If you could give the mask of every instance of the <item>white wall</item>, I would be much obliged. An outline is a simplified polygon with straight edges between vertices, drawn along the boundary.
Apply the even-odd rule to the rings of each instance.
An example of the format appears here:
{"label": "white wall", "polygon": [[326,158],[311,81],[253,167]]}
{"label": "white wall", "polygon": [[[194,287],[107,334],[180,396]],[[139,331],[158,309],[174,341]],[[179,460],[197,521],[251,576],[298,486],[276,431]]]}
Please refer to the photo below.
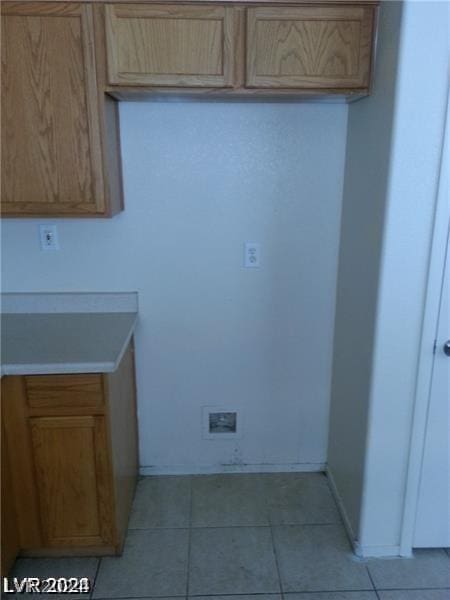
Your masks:
{"label": "white wall", "polygon": [[[140,300],[140,323],[136,336],[141,458],[145,472],[191,472],[233,469],[318,468],[326,459],[328,412],[337,253],[344,162],[347,109],[345,105],[178,103],[122,103],[121,108],[126,211],[111,220],[58,220],[61,249],[59,253],[42,253],[38,246],[37,220],[3,220],[3,291],[99,291],[138,290]],[[240,441],[211,441],[201,439],[201,407],[206,404],[242,409],[245,433]],[[262,243],[262,267],[258,270],[242,269],[244,240]]]}
{"label": "white wall", "polygon": [[449,2],[417,2],[406,2],[403,17],[394,119],[390,177],[388,182],[387,209],[382,250],[372,377],[364,495],[361,522],[361,543],[363,547],[397,548],[400,542],[405,496],[406,479],[423,315],[442,149],[449,78]]}
{"label": "white wall", "polygon": [[[343,217],[343,231],[362,229],[362,233],[353,235],[354,245],[344,233],[339,274],[346,274],[339,284],[336,320],[335,354],[330,432],[330,467],[359,552],[363,555],[394,555],[399,553],[401,536],[420,337],[444,126],[448,76],[448,2],[404,2],[401,26],[395,31],[399,7],[396,3],[384,2],[381,11],[379,53],[374,97],[350,107]],[[360,199],[363,205],[356,213],[350,214]],[[351,289],[352,272],[357,285]]]}
{"label": "white wall", "polygon": [[353,538],[358,539],[360,534],[360,522],[364,475],[368,412],[371,377],[381,246],[385,216],[387,185],[390,165],[391,143],[396,85],[400,23],[402,10],[400,2],[384,2],[380,8],[378,43],[373,91],[370,97],[349,106],[345,173],[336,308],[336,315],[328,461],[328,467],[344,506]]}

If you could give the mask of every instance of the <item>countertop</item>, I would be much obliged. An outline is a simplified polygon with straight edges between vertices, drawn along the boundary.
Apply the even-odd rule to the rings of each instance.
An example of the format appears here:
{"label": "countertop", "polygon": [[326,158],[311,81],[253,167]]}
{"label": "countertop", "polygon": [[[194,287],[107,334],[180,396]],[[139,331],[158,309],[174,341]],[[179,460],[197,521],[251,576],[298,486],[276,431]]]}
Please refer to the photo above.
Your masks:
{"label": "countertop", "polygon": [[11,298],[2,298],[3,311],[1,317],[1,357],[2,375],[16,375],[111,372],[115,371],[132,336],[137,320],[137,296],[128,300],[125,294],[79,294],[40,294],[17,298],[20,302],[12,302]]}

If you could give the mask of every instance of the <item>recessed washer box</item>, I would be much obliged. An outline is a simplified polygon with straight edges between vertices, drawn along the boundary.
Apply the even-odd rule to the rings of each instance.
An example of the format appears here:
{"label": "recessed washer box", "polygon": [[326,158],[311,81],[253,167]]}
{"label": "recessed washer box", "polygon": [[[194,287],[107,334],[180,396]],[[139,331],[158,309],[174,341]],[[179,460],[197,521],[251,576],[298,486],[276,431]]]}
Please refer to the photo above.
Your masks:
{"label": "recessed washer box", "polygon": [[215,440],[234,440],[242,436],[242,411],[234,408],[226,407],[207,406],[202,408],[202,431],[204,439]]}

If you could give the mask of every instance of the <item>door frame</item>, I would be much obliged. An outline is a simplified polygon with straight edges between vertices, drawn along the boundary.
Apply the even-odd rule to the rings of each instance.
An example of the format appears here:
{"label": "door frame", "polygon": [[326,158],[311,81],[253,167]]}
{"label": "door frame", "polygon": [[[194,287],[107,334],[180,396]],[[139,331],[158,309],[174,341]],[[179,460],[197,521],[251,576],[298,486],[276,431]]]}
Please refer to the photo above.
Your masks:
{"label": "door frame", "polygon": [[450,187],[450,178],[448,165],[450,165],[450,95],[448,95],[446,119],[441,157],[440,170],[430,256],[421,339],[420,343],[415,396],[409,451],[409,456],[400,542],[400,556],[411,556],[412,552],[424,451],[428,413],[435,354],[435,345],[443,285],[443,277],[450,231],[450,205],[448,194]]}

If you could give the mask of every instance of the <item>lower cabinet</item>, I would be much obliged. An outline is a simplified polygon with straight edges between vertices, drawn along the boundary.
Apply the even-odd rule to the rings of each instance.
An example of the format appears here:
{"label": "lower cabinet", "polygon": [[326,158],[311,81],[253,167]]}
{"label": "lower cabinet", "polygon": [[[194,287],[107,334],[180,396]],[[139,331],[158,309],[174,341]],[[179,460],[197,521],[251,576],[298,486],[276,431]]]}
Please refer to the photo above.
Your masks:
{"label": "lower cabinet", "polygon": [[116,372],[109,374],[95,374],[5,377],[2,381],[2,417],[12,482],[11,489],[16,510],[19,547],[22,555],[39,556],[116,554],[121,552],[134,493],[137,471],[137,437],[133,349],[129,346]]}

